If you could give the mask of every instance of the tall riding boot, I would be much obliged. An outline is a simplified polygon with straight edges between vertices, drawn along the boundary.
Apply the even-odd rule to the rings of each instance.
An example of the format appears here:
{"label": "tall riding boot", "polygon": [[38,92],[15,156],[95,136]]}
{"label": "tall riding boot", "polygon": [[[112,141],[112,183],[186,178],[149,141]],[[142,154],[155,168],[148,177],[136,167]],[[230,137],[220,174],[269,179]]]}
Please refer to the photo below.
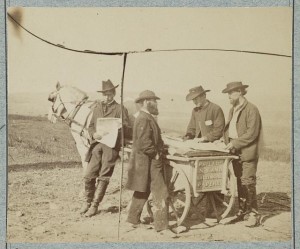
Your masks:
{"label": "tall riding boot", "polygon": [[247,212],[248,216],[246,221],[245,226],[249,227],[253,227],[258,225],[259,224],[260,216],[258,212],[257,200],[256,193],[256,188],[255,184],[248,184],[250,185],[245,185],[247,192],[248,193],[246,203],[247,201]]}
{"label": "tall riding boot", "polygon": [[95,191],[95,185],[96,179],[84,179],[85,190],[84,188],[85,193],[84,194],[85,202],[80,210],[80,214],[83,214],[87,212],[91,205],[91,203],[93,199]]}
{"label": "tall riding boot", "polygon": [[99,203],[102,201],[106,191],[107,187],[109,183],[109,181],[108,180],[104,181],[105,180],[100,180],[97,185],[96,190],[94,194],[94,197],[91,205],[89,209],[85,214],[86,217],[90,217],[95,215],[96,214],[97,214]]}
{"label": "tall riding boot", "polygon": [[239,210],[237,214],[237,217],[241,220],[243,220],[245,213],[246,215],[247,207],[247,202],[246,204],[247,196],[247,190],[246,186],[241,184],[241,180],[239,178],[237,181],[238,199],[238,204]]}

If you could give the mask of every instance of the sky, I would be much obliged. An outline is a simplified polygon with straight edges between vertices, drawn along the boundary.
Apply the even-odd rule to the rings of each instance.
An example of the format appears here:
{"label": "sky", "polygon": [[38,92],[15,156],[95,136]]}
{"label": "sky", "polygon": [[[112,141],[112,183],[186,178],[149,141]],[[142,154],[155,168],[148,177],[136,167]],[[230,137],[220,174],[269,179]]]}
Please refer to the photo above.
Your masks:
{"label": "sky", "polygon": [[[166,49],[183,49],[204,48],[244,50],[292,55],[292,8],[283,8],[20,8],[9,8],[8,12],[17,18],[21,16],[21,24],[35,34],[56,44],[75,49],[108,52],[120,52]],[[242,53],[207,51],[182,51],[151,53],[129,54],[127,58],[124,87],[124,98],[135,99],[140,91],[147,89],[152,90],[162,97],[160,109],[171,109],[190,113],[193,104],[184,100],[190,88],[200,85],[212,91],[207,95],[210,100],[222,106],[226,113],[229,107],[228,95],[220,93],[228,82],[241,81],[249,86],[247,97],[263,109],[263,115],[291,114],[291,92],[292,58]],[[87,92],[95,92],[100,89],[102,80],[111,79],[116,85],[121,83],[123,57],[75,53],[46,44],[18,28],[9,21],[8,26],[8,93],[47,93],[53,91],[57,81],[66,84],[75,86]]]}

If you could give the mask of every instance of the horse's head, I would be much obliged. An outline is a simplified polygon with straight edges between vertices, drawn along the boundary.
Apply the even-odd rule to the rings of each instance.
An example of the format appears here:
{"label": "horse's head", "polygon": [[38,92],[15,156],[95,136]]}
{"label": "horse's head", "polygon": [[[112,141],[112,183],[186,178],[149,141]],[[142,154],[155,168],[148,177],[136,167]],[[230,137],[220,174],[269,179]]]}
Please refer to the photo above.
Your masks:
{"label": "horse's head", "polygon": [[77,88],[70,86],[61,86],[59,82],[57,82],[56,86],[56,90],[50,93],[48,97],[48,100],[52,103],[51,107],[49,111],[48,118],[52,123],[55,123],[58,117],[65,119],[71,114],[71,112],[75,110],[76,106],[82,102],[82,101],[87,99],[88,97],[85,93]]}

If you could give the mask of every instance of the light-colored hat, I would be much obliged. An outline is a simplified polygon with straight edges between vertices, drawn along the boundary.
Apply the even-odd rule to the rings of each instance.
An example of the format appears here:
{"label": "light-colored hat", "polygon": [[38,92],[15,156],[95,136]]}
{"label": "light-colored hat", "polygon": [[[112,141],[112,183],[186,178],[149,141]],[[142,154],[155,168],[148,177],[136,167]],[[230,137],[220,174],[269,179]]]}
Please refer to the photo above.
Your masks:
{"label": "light-colored hat", "polygon": [[222,92],[223,93],[228,93],[230,91],[238,89],[244,89],[248,87],[248,85],[243,85],[242,82],[231,82],[229,83],[228,83],[226,87]]}
{"label": "light-colored hat", "polygon": [[102,81],[102,90],[96,91],[99,92],[103,92],[101,93],[106,92],[112,90],[118,87],[118,85],[114,86],[112,82],[108,79],[107,81]]}
{"label": "light-colored hat", "polygon": [[160,99],[160,98],[156,96],[154,92],[149,90],[146,90],[140,93],[138,98],[135,101],[136,103],[142,100],[149,99],[158,99],[156,100]]}
{"label": "light-colored hat", "polygon": [[211,91],[209,90],[204,90],[202,86],[198,86],[193,88],[192,87],[189,91],[189,93],[186,97],[186,101],[188,101],[192,100],[197,97],[203,94],[204,93]]}

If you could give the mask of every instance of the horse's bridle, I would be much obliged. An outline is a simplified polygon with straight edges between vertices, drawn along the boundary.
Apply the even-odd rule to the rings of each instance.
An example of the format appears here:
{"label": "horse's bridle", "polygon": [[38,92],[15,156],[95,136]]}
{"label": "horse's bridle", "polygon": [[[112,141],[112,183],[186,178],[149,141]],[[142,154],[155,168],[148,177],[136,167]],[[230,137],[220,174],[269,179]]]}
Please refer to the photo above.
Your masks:
{"label": "horse's bridle", "polygon": [[[65,103],[71,103],[75,104],[75,102],[73,101],[67,102],[63,102],[60,95],[58,91],[57,91],[55,95],[55,99],[49,101],[53,101],[53,103],[55,103],[55,102],[58,97],[60,102],[56,108],[54,108],[54,104],[52,106],[52,115],[56,117],[56,118],[60,118],[70,127],[71,131],[76,133],[80,135],[82,137],[84,137],[83,133],[86,128],[87,122],[89,117],[93,111],[91,108],[91,110],[87,116],[85,121],[84,124],[79,123],[79,122],[74,119],[79,110],[83,104],[87,102],[88,98],[88,97],[83,98],[80,102],[76,104],[73,110],[69,112],[67,116],[63,116],[63,111],[62,111],[60,115],[57,115],[57,111],[62,104],[63,106],[63,110],[65,110],[67,110],[65,106]],[[73,123],[81,127],[81,130],[79,131],[71,128],[71,126]],[[85,139],[87,139],[86,136]]]}
{"label": "horse's bridle", "polygon": [[[52,108],[51,106],[52,110],[52,115],[56,117],[57,118],[62,118],[62,120],[63,120],[67,119],[61,114],[62,115],[57,115],[57,113],[56,113],[60,106],[63,105],[63,110],[65,109],[66,111],[65,105],[64,107],[64,102],[63,102],[59,93],[60,92],[56,92],[55,98],[56,99],[52,101],[53,103]],[[54,104],[56,101],[57,97],[59,97],[60,102],[56,108],[55,110],[54,108]]]}

